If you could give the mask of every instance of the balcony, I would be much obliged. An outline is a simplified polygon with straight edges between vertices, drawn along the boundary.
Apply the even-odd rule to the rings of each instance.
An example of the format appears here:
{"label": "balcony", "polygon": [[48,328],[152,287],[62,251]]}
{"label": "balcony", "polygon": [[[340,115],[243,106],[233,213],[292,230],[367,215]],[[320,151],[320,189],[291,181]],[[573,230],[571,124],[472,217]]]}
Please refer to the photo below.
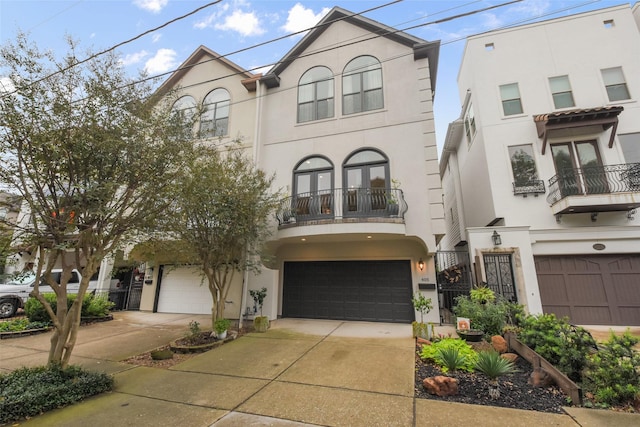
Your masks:
{"label": "balcony", "polygon": [[279,228],[293,226],[332,223],[370,222],[374,220],[381,222],[404,222],[404,215],[408,208],[401,189],[369,188],[356,189],[352,188],[339,188],[335,189],[300,194],[283,199],[276,212]]}
{"label": "balcony", "polygon": [[529,194],[533,194],[536,198],[540,194],[544,194],[546,190],[545,189],[545,185],[543,180],[534,180],[521,183],[517,182],[513,182],[513,191],[514,195],[522,195],[525,199]]}
{"label": "balcony", "polygon": [[552,208],[554,214],[584,213],[589,212],[593,213],[619,211],[630,211],[640,206],[640,163],[588,167],[563,170],[549,180],[549,192],[547,199]]}

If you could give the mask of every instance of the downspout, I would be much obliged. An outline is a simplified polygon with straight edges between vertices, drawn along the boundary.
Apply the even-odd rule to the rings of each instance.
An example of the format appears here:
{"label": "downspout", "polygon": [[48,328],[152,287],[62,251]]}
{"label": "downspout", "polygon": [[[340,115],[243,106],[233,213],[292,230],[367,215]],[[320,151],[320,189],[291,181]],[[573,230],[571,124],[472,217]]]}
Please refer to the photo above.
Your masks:
{"label": "downspout", "polygon": [[[261,100],[262,96],[262,86],[259,78],[256,82],[256,107],[254,129],[254,137],[253,156],[254,164],[256,168],[259,166],[259,147],[261,139],[260,136],[261,110],[262,104]],[[243,326],[243,312],[248,299],[248,289],[249,271],[245,269],[243,281],[241,300],[238,324],[240,330]]]}

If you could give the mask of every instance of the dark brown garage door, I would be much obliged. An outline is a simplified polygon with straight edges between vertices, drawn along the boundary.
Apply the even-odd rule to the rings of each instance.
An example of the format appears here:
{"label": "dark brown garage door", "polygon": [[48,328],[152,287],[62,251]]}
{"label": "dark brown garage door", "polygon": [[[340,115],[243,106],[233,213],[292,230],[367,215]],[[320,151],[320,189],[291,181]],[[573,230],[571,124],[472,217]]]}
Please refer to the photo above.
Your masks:
{"label": "dark brown garage door", "polygon": [[414,320],[414,313],[411,301],[412,295],[411,265],[408,261],[338,261],[316,262],[285,262],[284,269],[283,302],[283,317],[370,321],[408,323]]}
{"label": "dark brown garage door", "polygon": [[536,269],[544,313],[553,313],[560,317],[568,316],[573,324],[596,325],[640,325],[640,255],[631,255],[535,256]]}

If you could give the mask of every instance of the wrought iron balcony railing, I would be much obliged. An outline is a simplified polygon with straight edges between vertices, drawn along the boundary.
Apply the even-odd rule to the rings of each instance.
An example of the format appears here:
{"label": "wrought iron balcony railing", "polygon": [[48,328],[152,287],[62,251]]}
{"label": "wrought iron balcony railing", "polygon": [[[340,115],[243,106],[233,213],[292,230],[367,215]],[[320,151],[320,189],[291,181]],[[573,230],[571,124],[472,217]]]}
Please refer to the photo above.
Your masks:
{"label": "wrought iron balcony railing", "polygon": [[537,198],[538,194],[544,194],[546,190],[545,189],[545,185],[543,180],[534,180],[523,183],[521,182],[513,182],[513,189],[514,195],[521,195],[526,198],[528,194],[534,194]]}
{"label": "wrought iron balcony railing", "polygon": [[568,196],[606,194],[628,192],[640,192],[640,163],[634,163],[630,164],[625,164],[589,167],[572,169],[566,169],[549,179],[549,193],[546,200],[552,205],[558,201]]}
{"label": "wrought iron balcony railing", "polygon": [[288,197],[282,200],[276,212],[276,216],[280,225],[291,224],[297,224],[324,219],[357,218],[399,218],[403,219],[408,207],[401,189],[375,188],[340,188],[307,193],[303,193]]}

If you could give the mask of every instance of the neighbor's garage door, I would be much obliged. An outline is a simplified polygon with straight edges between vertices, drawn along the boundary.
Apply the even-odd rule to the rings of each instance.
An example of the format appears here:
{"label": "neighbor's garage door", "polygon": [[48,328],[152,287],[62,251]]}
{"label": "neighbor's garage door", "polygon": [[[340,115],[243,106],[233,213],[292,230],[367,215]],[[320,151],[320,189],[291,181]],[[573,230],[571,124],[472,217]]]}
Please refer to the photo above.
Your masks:
{"label": "neighbor's garage door", "polygon": [[414,320],[414,313],[411,301],[412,295],[412,282],[410,261],[329,261],[327,262],[285,262],[284,269],[283,304],[283,317],[371,321],[408,323]]}
{"label": "neighbor's garage door", "polygon": [[596,325],[640,325],[640,255],[627,255],[535,256],[535,263],[544,313],[554,313],[558,316],[568,316],[573,324]]}
{"label": "neighbor's garage door", "polygon": [[206,285],[207,281],[202,282],[202,277],[199,273],[199,268],[182,267],[178,268],[163,268],[160,284],[157,311],[164,313],[210,314],[212,305],[212,297]]}

